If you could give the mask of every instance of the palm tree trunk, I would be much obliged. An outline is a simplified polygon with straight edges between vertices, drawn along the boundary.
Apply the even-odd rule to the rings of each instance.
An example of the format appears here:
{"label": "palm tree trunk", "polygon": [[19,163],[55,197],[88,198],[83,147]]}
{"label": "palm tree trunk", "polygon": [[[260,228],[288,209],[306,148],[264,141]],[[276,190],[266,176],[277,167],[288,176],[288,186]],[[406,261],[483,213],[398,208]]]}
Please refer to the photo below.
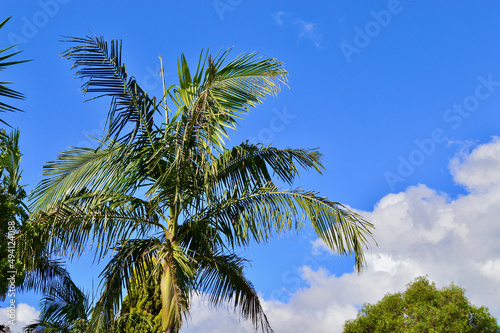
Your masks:
{"label": "palm tree trunk", "polygon": [[162,305],[162,310],[161,314],[162,322],[162,333],[173,333],[176,326],[177,326],[175,321],[176,319],[175,313],[177,312],[175,298],[175,289],[173,281],[173,273],[170,267],[165,263],[160,285]]}

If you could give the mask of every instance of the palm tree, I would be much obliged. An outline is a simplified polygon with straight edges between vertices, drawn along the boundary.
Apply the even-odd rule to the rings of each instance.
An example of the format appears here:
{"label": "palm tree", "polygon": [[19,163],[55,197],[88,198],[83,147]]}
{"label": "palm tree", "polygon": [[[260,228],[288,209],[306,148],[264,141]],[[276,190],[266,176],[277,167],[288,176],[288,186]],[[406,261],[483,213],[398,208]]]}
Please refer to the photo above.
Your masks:
{"label": "palm tree", "polygon": [[[28,61],[29,60],[17,61],[13,61],[9,59],[15,56],[22,51],[15,52],[8,54],[2,54],[8,51],[17,46],[18,45],[13,45],[4,49],[0,49],[0,71],[4,70],[9,66],[21,63]],[[6,86],[9,82],[0,82],[0,97],[4,97],[16,99],[23,99],[24,95]],[[11,111],[9,112],[18,111],[22,111],[17,108],[2,102],[0,102],[0,112],[4,112]],[[0,23],[0,29],[8,22],[11,17],[9,17]],[[8,126],[8,124],[0,118],[0,122]]]}
{"label": "palm tree", "polygon": [[321,156],[317,150],[303,149],[282,149],[245,142],[230,149],[225,147],[224,141],[240,119],[268,95],[275,95],[286,81],[286,72],[278,60],[258,58],[256,54],[244,54],[226,62],[229,51],[220,52],[213,58],[203,51],[193,75],[183,54],[178,61],[179,84],[170,86],[159,99],[149,96],[126,71],[121,56],[121,42],[113,41],[109,44],[100,37],[89,36],[84,38],[69,37],[68,42],[75,43],[62,55],[73,62],[78,77],[84,79],[83,92],[112,97],[107,129],[98,149],[74,148],[61,153],[59,157],[44,167],[44,178],[32,192],[33,224],[44,226],[36,244],[46,244],[49,252],[64,255],[71,259],[82,256],[90,243],[98,260],[112,252],[112,258],[102,272],[102,293],[95,305],[89,323],[92,331],[105,330],[118,314],[123,290],[129,290],[132,278],[140,284],[160,284],[162,307],[162,332],[178,332],[190,308],[191,294],[197,293],[207,298],[215,306],[228,301],[241,316],[251,320],[257,330],[272,332],[256,291],[244,274],[245,259],[237,255],[236,251],[252,242],[264,243],[272,236],[298,231],[309,221],[320,238],[333,250],[342,255],[354,255],[357,270],[361,270],[364,264],[363,248],[367,247],[372,225],[340,203],[331,201],[314,192],[297,189],[280,189],[279,184],[291,185],[301,168],[322,171]]}

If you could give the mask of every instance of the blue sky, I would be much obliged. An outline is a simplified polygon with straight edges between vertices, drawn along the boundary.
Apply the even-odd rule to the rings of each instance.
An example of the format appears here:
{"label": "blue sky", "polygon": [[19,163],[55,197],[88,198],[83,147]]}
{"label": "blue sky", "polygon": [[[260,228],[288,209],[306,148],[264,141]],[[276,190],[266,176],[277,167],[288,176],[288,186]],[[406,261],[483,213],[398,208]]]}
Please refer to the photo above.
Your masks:
{"label": "blue sky", "polygon": [[[311,331],[337,331],[345,319],[355,317],[356,307],[365,302],[375,302],[386,293],[401,290],[415,277],[426,274],[440,286],[454,282],[465,287],[471,300],[500,316],[500,302],[490,295],[500,288],[500,265],[498,239],[499,176],[494,169],[500,165],[499,143],[494,137],[500,134],[500,39],[499,2],[490,0],[479,3],[450,1],[428,2],[414,0],[357,2],[347,1],[256,1],[240,0],[136,1],[94,1],[58,0],[22,1],[0,0],[0,17],[14,16],[0,33],[0,47],[20,42],[21,58],[34,60],[2,72],[2,80],[14,81],[16,89],[25,93],[27,100],[13,103],[27,112],[3,117],[21,130],[24,182],[29,190],[41,179],[42,165],[70,146],[93,146],[86,134],[100,135],[108,107],[108,101],[84,102],[70,64],[58,55],[67,48],[63,36],[103,35],[106,39],[123,39],[123,58],[127,68],[150,93],[161,94],[161,83],[156,75],[161,54],[169,83],[176,83],[176,59],[183,51],[194,67],[202,48],[213,52],[233,46],[232,56],[253,51],[282,61],[289,74],[289,87],[257,108],[239,126],[228,146],[248,139],[281,147],[320,148],[327,168],[322,176],[304,173],[295,185],[316,191],[356,209],[376,225],[378,247],[371,248],[368,269],[360,277],[352,273],[353,261],[326,253],[310,229],[243,252],[253,261],[247,273],[262,294],[276,332],[286,332],[289,324]],[[202,305],[193,309],[193,323],[183,331],[196,331],[197,325],[217,331],[220,327],[244,329],[234,317],[220,311],[209,316]],[[86,259],[69,265],[76,281],[89,290],[100,269]],[[298,310],[321,319],[322,326],[306,327],[285,318]],[[19,295],[17,301],[37,308],[39,295]]]}

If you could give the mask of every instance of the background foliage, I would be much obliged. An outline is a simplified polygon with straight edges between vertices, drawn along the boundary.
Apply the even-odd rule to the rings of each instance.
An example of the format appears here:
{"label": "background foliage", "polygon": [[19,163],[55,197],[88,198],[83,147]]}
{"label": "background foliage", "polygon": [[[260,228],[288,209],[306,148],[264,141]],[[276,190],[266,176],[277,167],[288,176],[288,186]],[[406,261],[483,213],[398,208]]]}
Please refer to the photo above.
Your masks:
{"label": "background foliage", "polygon": [[464,288],[453,285],[439,289],[425,277],[419,277],[409,284],[407,290],[402,293],[389,294],[376,304],[364,304],[356,319],[347,321],[344,326],[344,333],[393,332],[458,332],[462,333],[471,332],[500,332],[500,328],[494,318],[485,307],[478,307],[470,303],[466,297]]}

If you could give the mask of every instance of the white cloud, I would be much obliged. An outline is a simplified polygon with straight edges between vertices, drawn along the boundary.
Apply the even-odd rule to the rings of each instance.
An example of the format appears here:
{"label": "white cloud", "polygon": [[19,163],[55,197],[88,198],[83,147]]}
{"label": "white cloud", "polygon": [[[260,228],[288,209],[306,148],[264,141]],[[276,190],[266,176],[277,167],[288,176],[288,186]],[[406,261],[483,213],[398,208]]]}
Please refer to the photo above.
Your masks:
{"label": "white cloud", "polygon": [[304,38],[312,41],[314,45],[318,48],[320,47],[320,41],[322,37],[322,36],[318,29],[318,25],[314,23],[306,22],[302,20],[297,20],[295,22],[297,26],[298,24],[299,30],[299,36],[298,34],[299,41]]}
{"label": "white cloud", "polygon": [[[320,43],[322,36],[318,28],[318,24],[307,22],[301,19],[291,19],[292,23],[298,28],[298,39],[299,43],[302,39],[307,39],[313,42],[314,45],[318,48],[320,47]],[[280,26],[285,26],[285,22],[284,18],[293,18],[294,14],[281,11],[279,11],[273,14],[273,18],[276,24]]]}
{"label": "white cloud", "polygon": [[273,18],[276,24],[280,26],[283,26],[284,22],[283,21],[283,17],[286,17],[290,15],[282,11],[276,12],[278,13],[273,14]]}
{"label": "white cloud", "polygon": [[[342,326],[345,320],[355,318],[358,307],[365,303],[376,303],[386,294],[404,290],[407,284],[417,276],[426,275],[440,287],[454,283],[465,288],[467,297],[476,305],[489,307],[491,313],[499,319],[500,315],[500,299],[497,294],[500,289],[500,223],[498,219],[500,215],[500,138],[493,138],[491,142],[478,146],[469,153],[463,153],[449,164],[455,180],[471,191],[467,194],[452,200],[449,196],[422,185],[411,187],[400,193],[387,195],[380,200],[372,212],[359,212],[368,220],[376,225],[374,236],[379,245],[367,253],[368,268],[360,275],[353,272],[337,276],[322,268],[315,270],[309,267],[301,267],[302,280],[308,286],[291,294],[288,303],[267,300],[263,301],[270,322],[276,333],[296,331],[315,332],[342,332]],[[252,332],[247,324],[238,322],[237,317],[224,310],[213,312],[200,305],[193,307],[193,320],[203,312],[211,327],[207,332]],[[312,246],[312,256],[324,254],[322,241],[313,241]],[[194,332],[203,327],[204,322],[197,321],[196,325],[182,331]]]}
{"label": "white cloud", "polygon": [[451,171],[456,181],[461,184],[474,191],[482,191],[487,190],[493,186],[498,186],[500,183],[500,159],[497,157],[500,156],[500,137],[494,137],[492,143],[480,145],[472,153],[463,152],[456,158],[451,161]]}
{"label": "white cloud", "polygon": [[486,262],[481,264],[477,264],[477,268],[483,275],[495,280],[500,283],[500,259],[496,259],[498,260],[489,260]]}
{"label": "white cloud", "polygon": [[[346,313],[346,318],[355,316],[357,312],[356,308],[352,306],[347,309],[342,305],[332,300],[322,296],[321,290],[312,288],[307,292],[297,292],[288,304],[277,301],[262,301],[262,305],[275,333],[286,332],[307,332],[324,333],[331,332],[330,327],[339,327],[343,324],[339,321],[343,318],[339,313]],[[248,321],[239,320],[237,315],[234,314],[226,308],[212,309],[206,303],[197,298],[194,299],[191,311],[191,317],[183,327],[181,333],[193,333],[202,331],[208,333],[217,333],[224,332],[245,333],[256,332]]]}
{"label": "white cloud", "polygon": [[10,316],[11,309],[7,308],[0,308],[0,324],[8,325],[13,333],[21,333],[23,327],[34,322],[38,317],[40,312],[33,307],[27,304],[23,303],[19,303],[15,309],[15,315],[16,317],[13,325],[9,323],[12,319]]}
{"label": "white cloud", "polygon": [[311,242],[312,248],[311,254],[314,256],[323,256],[327,255],[332,256],[337,254],[331,251],[328,247],[320,238],[317,239]]}

